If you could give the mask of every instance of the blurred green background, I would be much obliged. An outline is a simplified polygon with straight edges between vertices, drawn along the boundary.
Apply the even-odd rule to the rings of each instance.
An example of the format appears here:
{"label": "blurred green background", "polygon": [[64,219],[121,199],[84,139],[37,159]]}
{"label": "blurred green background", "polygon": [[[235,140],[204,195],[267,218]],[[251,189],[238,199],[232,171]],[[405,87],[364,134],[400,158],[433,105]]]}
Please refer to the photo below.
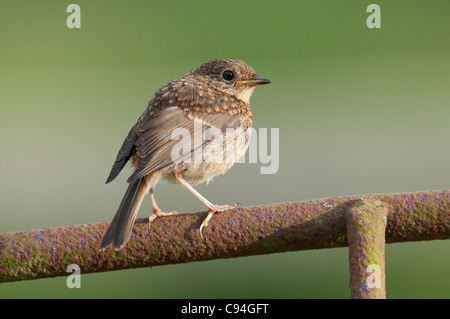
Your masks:
{"label": "blurred green background", "polygon": [[[104,184],[121,143],[155,91],[165,83],[184,74],[207,60],[224,57],[241,59],[253,66],[259,76],[270,78],[273,84],[256,89],[251,102],[255,128],[280,128],[280,166],[277,175],[260,175],[260,164],[236,164],[226,175],[196,189],[213,202],[220,204],[239,202],[244,205],[303,200],[340,195],[448,189],[450,178],[450,1],[375,1],[381,8],[381,29],[368,29],[366,7],[374,1],[164,1],[75,1],[81,8],[81,29],[69,29],[66,25],[68,1],[26,1],[0,0],[0,232],[5,232],[111,220],[123,195],[131,168],[127,168],[113,184]],[[0,284],[0,297],[57,298],[349,298],[347,248],[277,254],[94,274],[82,275],[81,289],[67,289],[65,277]],[[387,298],[450,298],[450,240],[387,245],[386,255]],[[159,184],[154,193],[162,210],[205,211],[204,206],[180,185]],[[140,211],[140,217],[149,216],[151,205],[148,197]]]}

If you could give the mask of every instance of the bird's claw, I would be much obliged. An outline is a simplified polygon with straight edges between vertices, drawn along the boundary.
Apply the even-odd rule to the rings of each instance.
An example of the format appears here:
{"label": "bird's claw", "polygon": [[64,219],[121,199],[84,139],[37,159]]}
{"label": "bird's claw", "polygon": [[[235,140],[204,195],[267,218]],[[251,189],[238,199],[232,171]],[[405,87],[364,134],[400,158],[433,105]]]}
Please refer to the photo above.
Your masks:
{"label": "bird's claw", "polygon": [[177,213],[176,211],[168,212],[155,211],[154,214],[150,215],[148,218],[148,224],[150,228],[151,223],[158,217],[165,216],[176,215]]}
{"label": "bird's claw", "polygon": [[225,205],[219,206],[221,205],[215,205],[211,207],[210,206],[209,212],[207,216],[203,221],[199,229],[202,240],[204,240],[202,233],[203,228],[207,226],[214,213],[219,212],[223,212],[227,210],[231,209],[237,206],[237,204],[233,204],[231,205]]}

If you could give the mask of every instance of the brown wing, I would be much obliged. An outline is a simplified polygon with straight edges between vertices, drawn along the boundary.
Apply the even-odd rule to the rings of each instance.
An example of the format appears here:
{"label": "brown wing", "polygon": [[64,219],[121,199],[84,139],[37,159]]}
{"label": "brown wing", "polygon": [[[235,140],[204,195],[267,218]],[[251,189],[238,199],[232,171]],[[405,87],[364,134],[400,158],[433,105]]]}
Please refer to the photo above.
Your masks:
{"label": "brown wing", "polygon": [[[186,158],[190,157],[199,147],[203,147],[212,141],[206,140],[202,140],[202,136],[205,129],[212,127],[217,128],[223,131],[228,127],[237,127],[241,122],[241,118],[240,114],[218,113],[213,114],[204,112],[188,113],[176,106],[169,106],[162,109],[156,113],[147,117],[142,117],[138,123],[132,128],[121,149],[113,166],[110,176],[109,181],[115,178],[123,167],[128,159],[135,153],[141,159],[134,172],[128,179],[129,183],[136,181],[144,176],[163,168],[175,162],[179,162]],[[180,140],[172,137],[173,133],[182,132],[180,131],[189,132],[189,139],[184,138]],[[191,151],[174,157],[172,150],[175,146],[181,149]],[[202,128],[202,134],[194,134],[194,128]]]}
{"label": "brown wing", "polygon": [[118,175],[121,171],[127,162],[132,156],[134,153],[134,145],[138,137],[136,133],[138,124],[137,122],[132,128],[127,136],[124,141],[120,150],[119,151],[110,173],[106,181],[106,183],[113,181]]}

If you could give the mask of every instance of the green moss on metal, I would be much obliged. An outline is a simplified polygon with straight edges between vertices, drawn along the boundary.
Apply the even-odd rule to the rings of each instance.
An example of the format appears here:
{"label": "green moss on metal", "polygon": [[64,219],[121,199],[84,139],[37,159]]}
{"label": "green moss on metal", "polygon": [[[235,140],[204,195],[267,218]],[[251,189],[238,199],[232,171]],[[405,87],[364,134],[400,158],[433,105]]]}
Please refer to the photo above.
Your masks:
{"label": "green moss on metal", "polygon": [[13,257],[9,254],[5,254],[1,259],[1,266],[0,280],[2,277],[7,278],[12,278],[17,277],[20,279],[27,278],[40,271],[46,266],[48,260],[47,256],[39,254],[36,249],[32,248],[30,256],[28,258],[24,259]]}
{"label": "green moss on metal", "polygon": [[279,251],[280,246],[278,240],[277,242],[274,238],[268,237],[264,242],[264,249],[268,251],[266,252],[274,252]]}

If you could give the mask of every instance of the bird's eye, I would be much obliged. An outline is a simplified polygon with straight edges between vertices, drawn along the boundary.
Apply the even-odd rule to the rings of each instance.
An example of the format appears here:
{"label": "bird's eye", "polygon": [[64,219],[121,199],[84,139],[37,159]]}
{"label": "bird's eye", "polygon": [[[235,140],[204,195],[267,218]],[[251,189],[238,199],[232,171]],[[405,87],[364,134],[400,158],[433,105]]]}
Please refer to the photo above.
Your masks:
{"label": "bird's eye", "polygon": [[229,70],[225,70],[222,75],[222,76],[225,80],[230,81],[234,78],[234,74],[233,72]]}

